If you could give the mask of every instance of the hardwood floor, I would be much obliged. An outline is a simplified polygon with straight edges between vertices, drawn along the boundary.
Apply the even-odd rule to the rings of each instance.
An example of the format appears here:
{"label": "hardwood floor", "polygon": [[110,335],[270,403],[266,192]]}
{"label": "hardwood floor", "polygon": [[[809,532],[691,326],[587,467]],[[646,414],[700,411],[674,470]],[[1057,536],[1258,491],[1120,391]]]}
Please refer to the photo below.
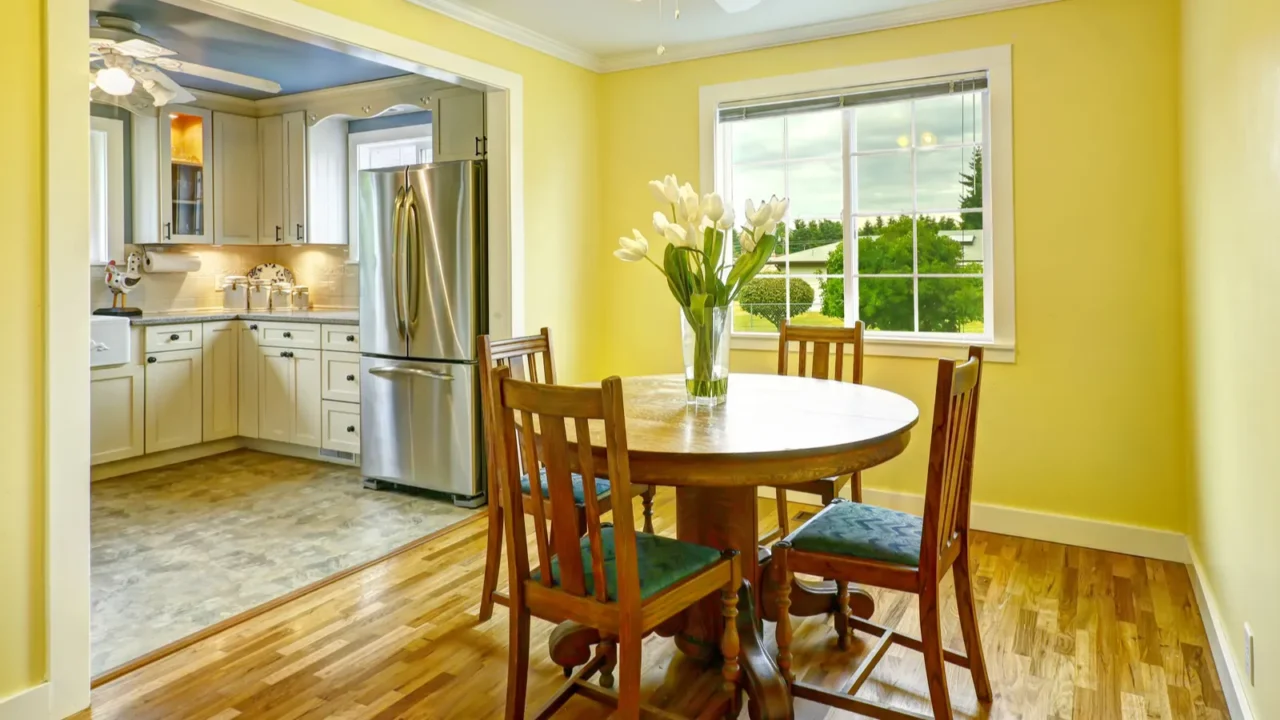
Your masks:
{"label": "hardwood floor", "polygon": [[[353,718],[500,718],[505,686],[507,619],[502,607],[487,624],[475,623],[483,567],[484,521],[465,523],[420,547],[222,633],[94,691],[93,708],[77,718],[145,720],[189,720]],[[973,550],[980,621],[996,700],[988,711],[978,708],[966,670],[947,668],[957,718],[1225,719],[1229,717],[1184,565],[977,532]],[[646,641],[645,691],[654,704],[679,712],[709,692],[720,679],[717,671],[703,671],[674,651],[671,641],[654,636]],[[854,671],[859,657],[868,650],[867,637],[859,635],[850,652],[837,651],[829,617],[797,622],[794,650],[796,674],[807,682],[835,687]],[[927,714],[926,685],[921,655],[894,648],[860,694]],[[552,625],[534,620],[529,692],[530,712],[559,686],[563,677],[544,652]],[[914,597],[872,589],[878,603],[875,620],[918,635]],[[950,647],[961,647],[952,583],[944,581],[944,634]],[[660,490],[655,521],[658,533],[674,535],[674,493]],[[603,707],[577,697],[556,717],[586,720],[603,717]],[[856,717],[798,700],[796,716],[803,720]],[[762,523],[774,518],[772,502],[761,500]]]}

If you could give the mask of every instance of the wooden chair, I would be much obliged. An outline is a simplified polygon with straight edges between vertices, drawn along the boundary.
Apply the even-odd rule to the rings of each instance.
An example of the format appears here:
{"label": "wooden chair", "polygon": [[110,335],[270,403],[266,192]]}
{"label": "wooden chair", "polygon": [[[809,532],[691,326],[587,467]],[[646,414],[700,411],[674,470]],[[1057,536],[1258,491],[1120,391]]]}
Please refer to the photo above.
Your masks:
{"label": "wooden chair", "polygon": [[[962,365],[950,360],[939,361],[924,518],[868,505],[837,501],[774,546],[773,560],[779,584],[777,637],[779,666],[792,683],[793,695],[859,714],[880,718],[923,718],[927,716],[877,705],[853,697],[893,642],[923,652],[934,719],[945,720],[953,718],[945,672],[946,661],[970,669],[979,701],[989,704],[992,695],[979,634],[969,554],[970,506],[975,433],[981,382],[983,350],[974,346]],[[791,669],[790,581],[794,572],[808,573],[920,595],[921,640],[851,616],[848,625],[879,638],[855,672],[850,690],[843,694],[795,681]],[[948,569],[953,569],[959,618],[967,656],[943,648],[941,631],[939,585]],[[847,630],[840,643],[847,648]]]}
{"label": "wooden chair", "polygon": [[[840,328],[792,326],[789,321],[784,322],[779,332],[778,363],[778,375],[788,375],[789,343],[799,343],[798,375],[830,380],[834,367],[834,380],[844,380],[844,368],[846,355],[852,362],[848,381],[861,385],[863,376],[864,324],[859,320],[850,328]],[[852,484],[851,494],[854,502],[862,502],[862,493],[860,473],[820,479],[784,488],[776,488],[778,520],[778,537],[784,537],[790,533],[790,522],[787,500],[787,490],[803,492],[820,496],[824,506],[832,502],[846,485]],[[811,370],[808,362],[812,355]],[[834,365],[831,357],[834,349]]]}
{"label": "wooden chair", "polygon": [[[486,335],[478,337],[478,354],[480,373],[482,412],[488,473],[489,523],[486,551],[486,561],[479,618],[480,623],[491,618],[495,602],[506,605],[507,597],[496,592],[503,538],[503,517],[500,505],[502,496],[498,486],[496,468],[491,452],[494,442],[490,435],[491,421],[488,415],[488,398],[491,391],[491,373],[498,366],[509,367],[516,379],[556,384],[550,330],[544,327],[537,335],[495,341]],[[635,485],[631,496],[642,496],[645,532],[653,533],[652,519],[654,488],[643,485]],[[574,492],[578,507],[579,527],[575,537],[579,537],[586,532],[583,480],[574,475]],[[606,480],[596,480],[596,493],[604,513],[612,510],[612,493]],[[530,481],[527,473],[522,476],[523,506],[526,513],[531,512]],[[546,497],[546,483],[544,479],[542,492]]]}
{"label": "wooden chair", "polygon": [[[590,442],[569,443],[565,426],[572,426],[575,438],[590,438],[589,421],[603,421],[608,476],[618,496],[630,497],[629,461],[621,382],[616,376],[605,380],[601,388],[574,388],[511,380],[509,367],[495,370],[491,398],[496,440],[494,452],[504,499],[510,585],[510,651],[506,709],[507,720],[523,719],[530,649],[530,616],[558,622],[572,621],[598,629],[602,638],[595,653],[537,713],[538,718],[549,717],[576,693],[616,706],[619,718],[672,717],[668,712],[640,703],[641,639],[664,621],[719,590],[726,625],[719,645],[724,658],[723,685],[730,713],[737,714],[740,645],[735,622],[742,568],[736,554],[634,530],[631,503],[616,504],[613,527],[601,523],[602,506],[593,483],[584,484],[587,533],[581,540],[569,457],[576,455],[583,477],[597,477]],[[521,459],[524,467],[545,466],[549,495],[544,497],[542,484],[534,484],[531,512],[522,512]],[[532,515],[537,559],[536,571],[530,567],[525,515]],[[723,712],[727,702],[721,694],[702,716]],[[618,691],[612,692],[614,668],[618,668]],[[599,672],[600,686],[588,681]]]}

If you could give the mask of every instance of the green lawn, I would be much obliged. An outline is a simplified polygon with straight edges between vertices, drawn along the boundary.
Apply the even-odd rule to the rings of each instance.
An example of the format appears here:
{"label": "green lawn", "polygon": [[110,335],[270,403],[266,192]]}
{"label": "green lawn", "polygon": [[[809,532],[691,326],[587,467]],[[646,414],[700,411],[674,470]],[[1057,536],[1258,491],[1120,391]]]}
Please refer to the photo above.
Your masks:
{"label": "green lawn", "polygon": [[[734,305],[734,332],[748,332],[771,333],[777,332],[777,327],[771,322],[765,319],[747,312],[739,306]],[[803,325],[821,327],[843,327],[843,319],[825,316],[819,312],[811,311],[796,316],[792,321],[794,325]],[[985,324],[980,320],[965,325],[962,330],[966,333],[981,334]]]}

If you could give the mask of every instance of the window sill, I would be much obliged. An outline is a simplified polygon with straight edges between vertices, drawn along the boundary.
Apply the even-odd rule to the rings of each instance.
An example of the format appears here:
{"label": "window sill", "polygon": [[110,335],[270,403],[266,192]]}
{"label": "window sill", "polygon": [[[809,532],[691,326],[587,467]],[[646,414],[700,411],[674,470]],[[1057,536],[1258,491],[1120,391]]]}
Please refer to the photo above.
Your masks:
{"label": "window sill", "polygon": [[[864,351],[867,356],[874,356],[935,359],[940,358],[963,359],[967,348],[973,344],[985,348],[985,360],[997,363],[1014,363],[1016,356],[1015,346],[1011,344],[980,340],[949,340],[902,338],[880,338],[869,336],[865,339]],[[731,336],[731,350],[740,350],[778,352],[778,335],[771,333],[736,333]]]}

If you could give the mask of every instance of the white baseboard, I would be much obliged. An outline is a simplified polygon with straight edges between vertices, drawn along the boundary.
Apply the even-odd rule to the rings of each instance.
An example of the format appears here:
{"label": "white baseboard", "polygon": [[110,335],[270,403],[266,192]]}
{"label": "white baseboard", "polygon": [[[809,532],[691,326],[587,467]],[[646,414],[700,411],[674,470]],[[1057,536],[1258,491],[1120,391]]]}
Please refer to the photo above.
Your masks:
{"label": "white baseboard", "polygon": [[[1052,514],[1002,506],[975,503],[970,511],[974,529],[995,533],[1182,563],[1191,562],[1186,537],[1181,533],[1076,517]],[[919,495],[870,489],[864,489],[863,498],[867,503],[918,515],[923,512],[924,497]],[[790,501],[821,505],[819,496],[789,491],[788,497]],[[761,488],[761,497],[774,497],[774,488]]]}
{"label": "white baseboard", "polygon": [[0,720],[42,720],[51,716],[51,705],[50,684],[43,683],[6,698],[0,699]]}
{"label": "white baseboard", "polygon": [[243,437],[233,437],[136,457],[95,466],[91,468],[91,482],[113,478],[129,474],[187,462],[243,448],[274,454],[326,462],[348,466],[359,466],[359,455],[352,460],[321,455],[321,449],[267,440]]}
{"label": "white baseboard", "polygon": [[1213,658],[1226,699],[1230,716],[1234,720],[1254,720],[1255,716],[1244,691],[1244,682],[1233,659],[1227,655],[1230,645],[1212,588],[1209,584],[1200,559],[1194,548],[1188,543],[1189,564],[1192,584],[1210,645]]}
{"label": "white baseboard", "polygon": [[360,455],[355,455],[353,459],[334,457],[324,454],[320,448],[298,445],[263,439],[245,438],[240,438],[245,448],[267,453],[330,463],[339,465],[359,467],[360,461]]}

